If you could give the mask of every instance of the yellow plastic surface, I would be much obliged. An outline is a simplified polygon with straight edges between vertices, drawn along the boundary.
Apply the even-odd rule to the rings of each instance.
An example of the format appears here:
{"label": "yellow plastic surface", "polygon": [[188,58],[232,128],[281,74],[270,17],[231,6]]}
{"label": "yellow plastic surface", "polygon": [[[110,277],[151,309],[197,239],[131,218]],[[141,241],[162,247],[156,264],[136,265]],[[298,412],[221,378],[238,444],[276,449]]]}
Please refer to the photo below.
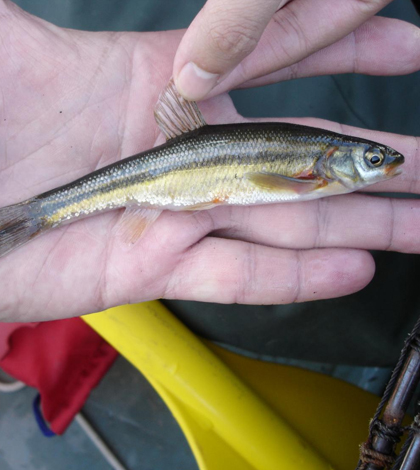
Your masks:
{"label": "yellow plastic surface", "polygon": [[365,439],[369,420],[375,409],[378,398],[343,382],[318,374],[290,367],[253,360],[231,353],[199,339],[180,322],[158,300],[135,305],[129,305],[86,316],[84,320],[89,324],[145,375],[169,407],[183,430],[201,470],[323,470],[332,468],[343,470],[354,468],[357,462],[358,444]]}

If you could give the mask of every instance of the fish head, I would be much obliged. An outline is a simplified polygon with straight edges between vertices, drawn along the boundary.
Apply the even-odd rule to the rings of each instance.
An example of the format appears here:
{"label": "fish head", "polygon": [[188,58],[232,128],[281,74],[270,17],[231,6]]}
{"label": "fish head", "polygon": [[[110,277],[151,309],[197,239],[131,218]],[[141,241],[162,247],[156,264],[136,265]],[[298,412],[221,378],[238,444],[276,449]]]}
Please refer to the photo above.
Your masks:
{"label": "fish head", "polygon": [[404,156],[395,150],[389,147],[371,142],[366,143],[348,144],[336,147],[326,155],[326,161],[325,165],[327,177],[334,180],[338,181],[350,190],[356,190],[375,183],[390,179],[401,173],[400,165],[404,162]]}

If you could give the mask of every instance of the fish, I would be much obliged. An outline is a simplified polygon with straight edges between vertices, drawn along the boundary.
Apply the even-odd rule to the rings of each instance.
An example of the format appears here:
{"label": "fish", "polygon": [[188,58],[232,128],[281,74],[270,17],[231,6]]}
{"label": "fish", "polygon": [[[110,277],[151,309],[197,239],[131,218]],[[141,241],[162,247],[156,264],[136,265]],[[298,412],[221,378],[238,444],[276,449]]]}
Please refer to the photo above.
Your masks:
{"label": "fish", "polygon": [[255,122],[215,125],[207,125],[196,103],[187,101],[178,94],[174,84],[171,80],[160,96],[154,112],[157,124],[167,139],[165,143],[102,168],[74,181],[16,204],[0,208],[0,257],[44,233],[68,223],[109,210],[125,208],[120,224],[132,244],[140,238],[164,210],[177,211],[207,210],[222,205],[255,205],[286,202],[303,201],[352,192],[398,175],[405,157],[395,150],[382,144],[317,128],[282,122]]}

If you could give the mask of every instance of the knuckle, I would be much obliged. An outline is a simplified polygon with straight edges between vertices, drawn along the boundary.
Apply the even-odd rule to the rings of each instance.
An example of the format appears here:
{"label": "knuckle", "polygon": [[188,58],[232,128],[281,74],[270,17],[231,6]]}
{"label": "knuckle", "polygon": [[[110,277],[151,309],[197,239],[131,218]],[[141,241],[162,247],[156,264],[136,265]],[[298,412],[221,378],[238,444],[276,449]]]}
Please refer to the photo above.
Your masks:
{"label": "knuckle", "polygon": [[246,246],[240,262],[237,267],[237,277],[239,281],[232,293],[234,303],[242,304],[249,302],[249,299],[252,299],[255,294],[255,268],[256,258],[255,247],[251,244],[246,245]]}
{"label": "knuckle", "polygon": [[293,292],[290,292],[290,298],[288,303],[296,303],[302,301],[303,283],[303,258],[302,254],[300,250],[295,250],[295,288]]}
{"label": "knuckle", "polygon": [[[293,10],[289,9],[290,10],[281,10],[274,16],[273,20],[277,27],[281,29],[289,37],[293,37],[295,41],[295,49],[300,51],[306,55],[307,53],[311,51],[311,46],[310,42],[305,34],[304,29],[301,27],[299,19]],[[290,55],[290,52],[286,50],[282,51],[287,55]]]}
{"label": "knuckle", "polygon": [[395,220],[396,212],[395,210],[394,201],[391,197],[389,200],[389,211],[390,215],[388,221],[389,219],[389,228],[388,239],[385,247],[385,251],[393,251],[395,244],[395,231],[396,233]]}
{"label": "knuckle", "polygon": [[225,20],[211,25],[209,32],[211,43],[216,52],[223,55],[232,58],[242,58],[244,57],[254,50],[258,42],[259,36],[256,26],[249,21],[242,24],[234,24],[230,21]]}
{"label": "knuckle", "polygon": [[299,62],[296,63],[291,65],[287,68],[288,72],[288,80],[296,80],[294,79],[300,78],[300,73],[299,68],[300,70],[299,63]]}
{"label": "knuckle", "polygon": [[316,200],[316,209],[315,213],[316,221],[316,226],[315,235],[313,243],[313,247],[318,248],[324,246],[328,243],[330,232],[331,234],[330,225],[330,206],[331,202],[327,198],[323,199],[324,198]]}
{"label": "knuckle", "polygon": [[382,8],[388,3],[392,0],[354,0],[356,4],[361,10],[368,11],[376,11]]}
{"label": "knuckle", "polygon": [[414,137],[414,145],[413,158],[412,160],[414,164],[414,176],[411,177],[410,192],[414,193],[418,193],[420,190],[420,137]]}

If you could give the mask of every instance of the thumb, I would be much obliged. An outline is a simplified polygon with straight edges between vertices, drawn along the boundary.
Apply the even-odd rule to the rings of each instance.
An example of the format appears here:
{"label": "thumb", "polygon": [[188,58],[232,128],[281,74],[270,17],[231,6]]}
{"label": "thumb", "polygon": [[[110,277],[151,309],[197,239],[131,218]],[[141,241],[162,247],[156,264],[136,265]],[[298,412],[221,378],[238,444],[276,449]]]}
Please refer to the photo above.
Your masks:
{"label": "thumb", "polygon": [[178,91],[188,100],[198,100],[203,98],[240,63],[243,59],[253,51],[266,27],[275,12],[288,1],[274,0],[208,0],[186,32],[182,40],[175,57],[173,74]]}

